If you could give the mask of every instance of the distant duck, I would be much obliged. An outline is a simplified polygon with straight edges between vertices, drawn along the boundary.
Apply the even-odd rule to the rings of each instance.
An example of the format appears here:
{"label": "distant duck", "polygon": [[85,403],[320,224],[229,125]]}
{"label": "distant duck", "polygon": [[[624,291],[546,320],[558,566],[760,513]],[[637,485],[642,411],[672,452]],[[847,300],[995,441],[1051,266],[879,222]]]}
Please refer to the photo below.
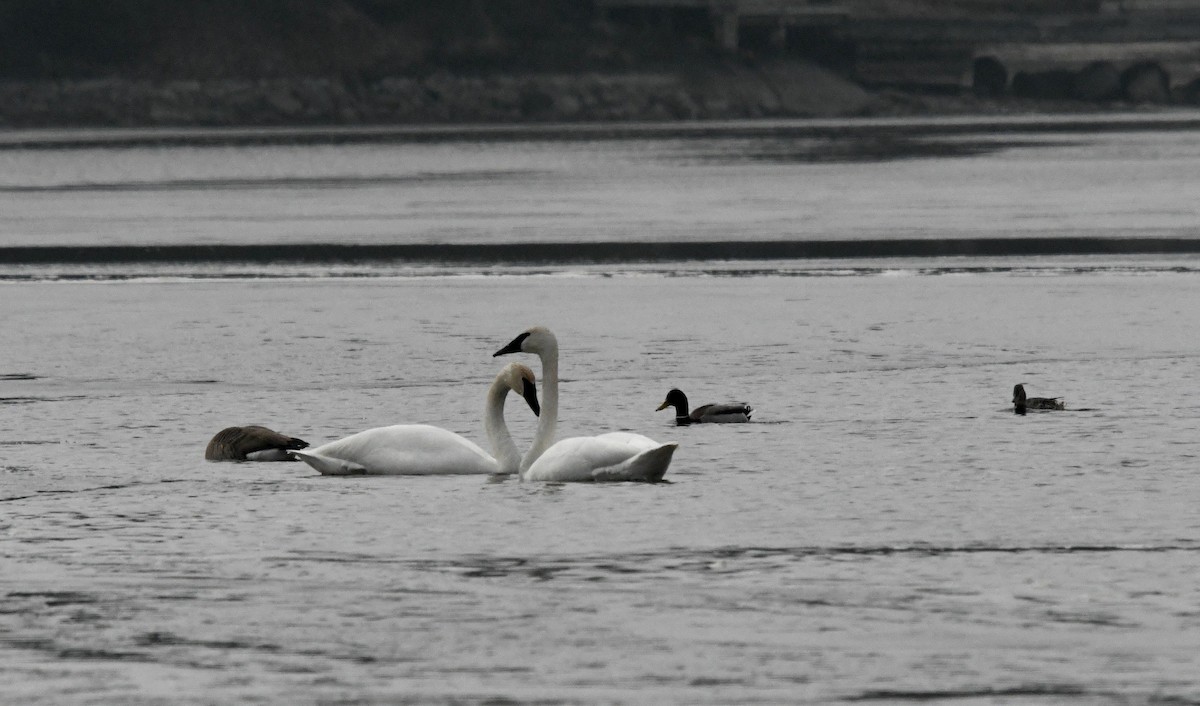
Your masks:
{"label": "distant duck", "polygon": [[688,425],[698,423],[742,423],[749,422],[753,410],[751,406],[741,402],[722,404],[709,404],[698,407],[689,413],[688,400],[685,394],[679,389],[671,389],[656,411],[660,411],[672,405],[675,409],[677,425]]}
{"label": "distant duck", "polygon": [[1014,411],[1018,414],[1025,414],[1027,409],[1046,410],[1065,410],[1065,403],[1061,397],[1052,398],[1032,397],[1027,397],[1022,383],[1014,386],[1013,395]]}
{"label": "distant duck", "polygon": [[215,461],[291,461],[296,460],[287,452],[306,448],[310,444],[300,439],[284,435],[262,426],[250,425],[223,429],[214,436],[207,446],[205,453],[206,460]]}

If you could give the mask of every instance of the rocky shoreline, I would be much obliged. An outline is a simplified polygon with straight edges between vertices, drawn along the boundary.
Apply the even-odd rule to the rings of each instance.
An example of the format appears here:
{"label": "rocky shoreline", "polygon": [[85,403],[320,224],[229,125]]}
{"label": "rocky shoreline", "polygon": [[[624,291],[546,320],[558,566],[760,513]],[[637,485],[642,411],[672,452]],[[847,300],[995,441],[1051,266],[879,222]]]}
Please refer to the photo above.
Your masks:
{"label": "rocky shoreline", "polygon": [[868,111],[874,99],[867,91],[823,69],[797,63],[773,65],[757,69],[733,67],[690,75],[683,72],[644,72],[615,74],[458,76],[441,72],[422,77],[387,77],[369,83],[326,78],[182,81],[143,81],[117,78],[52,82],[0,82],[0,127],[19,128],[45,127],[287,125],[323,125],[569,121],[613,121],[742,118],[777,116],[857,115]]}
{"label": "rocky shoreline", "polygon": [[1075,112],[1131,109],[1131,104],[1072,101],[1030,101],[1010,97],[980,98],[967,93],[934,95],[894,91],[870,91],[833,72],[805,62],[783,61],[752,66],[732,64],[694,69],[614,73],[461,76],[439,71],[423,77],[388,77],[369,82],[324,78],[293,78],[149,81],[120,78],[47,82],[0,81],[0,129],[85,127],[296,126],[653,121],[892,115],[1009,113],[1038,111]]}

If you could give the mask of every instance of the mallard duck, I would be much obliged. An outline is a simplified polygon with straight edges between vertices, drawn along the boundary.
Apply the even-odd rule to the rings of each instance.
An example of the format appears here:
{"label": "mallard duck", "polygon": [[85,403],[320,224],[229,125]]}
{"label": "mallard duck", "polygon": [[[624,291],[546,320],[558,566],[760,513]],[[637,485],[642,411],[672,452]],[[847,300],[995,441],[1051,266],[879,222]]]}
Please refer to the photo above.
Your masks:
{"label": "mallard duck", "polygon": [[294,461],[287,451],[305,449],[309,444],[303,440],[281,434],[263,426],[251,425],[229,427],[218,432],[209,443],[205,452],[205,460],[216,461]]}
{"label": "mallard duck", "polygon": [[742,423],[749,422],[753,410],[751,406],[740,402],[721,404],[707,404],[696,408],[689,413],[688,400],[685,394],[679,389],[671,389],[665,399],[655,411],[660,411],[672,405],[676,411],[676,424],[681,425],[687,425],[697,423]]}
{"label": "mallard duck", "polygon": [[1024,414],[1027,409],[1050,410],[1065,410],[1065,403],[1061,397],[1052,398],[1032,397],[1027,397],[1022,383],[1014,386],[1013,395],[1014,411],[1019,414]]}

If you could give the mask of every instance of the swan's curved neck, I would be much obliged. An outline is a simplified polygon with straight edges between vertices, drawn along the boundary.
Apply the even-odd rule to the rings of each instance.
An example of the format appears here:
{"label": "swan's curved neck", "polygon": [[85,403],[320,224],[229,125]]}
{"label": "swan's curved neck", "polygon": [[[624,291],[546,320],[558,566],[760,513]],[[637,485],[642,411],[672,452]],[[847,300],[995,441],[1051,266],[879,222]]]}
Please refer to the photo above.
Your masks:
{"label": "swan's curved neck", "polygon": [[532,444],[520,463],[520,473],[525,473],[536,460],[553,444],[556,431],[559,393],[558,366],[558,349],[556,343],[545,347],[539,354],[542,365],[543,396],[537,430]]}
{"label": "swan's curved neck", "polygon": [[521,465],[521,456],[511,436],[504,418],[504,407],[509,387],[499,375],[493,382],[487,394],[484,421],[485,433],[490,443],[493,454],[499,465],[499,473],[516,473]]}

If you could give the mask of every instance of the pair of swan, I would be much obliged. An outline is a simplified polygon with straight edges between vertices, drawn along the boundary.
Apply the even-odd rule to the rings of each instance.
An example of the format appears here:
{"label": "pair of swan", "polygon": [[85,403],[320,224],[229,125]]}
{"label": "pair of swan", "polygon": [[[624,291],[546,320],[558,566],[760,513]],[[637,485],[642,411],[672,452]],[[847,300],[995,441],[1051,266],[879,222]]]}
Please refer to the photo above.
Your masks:
{"label": "pair of swan", "polygon": [[[533,372],[521,363],[510,363],[499,373],[489,390],[485,407],[485,432],[493,448],[494,457],[461,435],[428,425],[400,425],[370,429],[307,451],[294,450],[289,452],[324,475],[369,474],[496,474],[519,473],[524,480],[571,482],[594,481],[636,481],[657,482],[665,475],[677,443],[661,444],[641,435],[622,432],[571,438],[554,443],[558,408],[558,343],[553,333],[544,327],[531,327],[493,355],[528,353],[539,355],[543,368],[544,398],[539,409]],[[533,444],[523,456],[518,451],[504,421],[503,408],[509,390],[522,395],[539,419]]]}
{"label": "pair of swan", "polygon": [[521,477],[527,480],[571,482],[594,481],[660,481],[666,472],[678,444],[672,443],[661,444],[645,436],[624,432],[615,432],[594,436],[568,438],[554,443],[558,406],[558,343],[553,333],[544,327],[535,326],[520,334],[506,346],[496,352],[493,357],[515,353],[529,353],[538,355],[541,361],[544,387],[544,413],[540,415],[535,439],[519,465]]}
{"label": "pair of swan", "polygon": [[1017,384],[1014,388],[1013,397],[1014,410],[1016,414],[1025,414],[1027,409],[1044,410],[1065,410],[1065,403],[1061,397],[1050,398],[1034,397],[1027,397],[1023,384]]}
{"label": "pair of swan", "polygon": [[696,408],[689,413],[687,396],[677,388],[669,391],[665,399],[655,411],[660,411],[670,406],[674,407],[676,412],[676,424],[682,426],[699,423],[748,423],[753,409],[750,405],[740,402],[721,404],[707,404]]}

